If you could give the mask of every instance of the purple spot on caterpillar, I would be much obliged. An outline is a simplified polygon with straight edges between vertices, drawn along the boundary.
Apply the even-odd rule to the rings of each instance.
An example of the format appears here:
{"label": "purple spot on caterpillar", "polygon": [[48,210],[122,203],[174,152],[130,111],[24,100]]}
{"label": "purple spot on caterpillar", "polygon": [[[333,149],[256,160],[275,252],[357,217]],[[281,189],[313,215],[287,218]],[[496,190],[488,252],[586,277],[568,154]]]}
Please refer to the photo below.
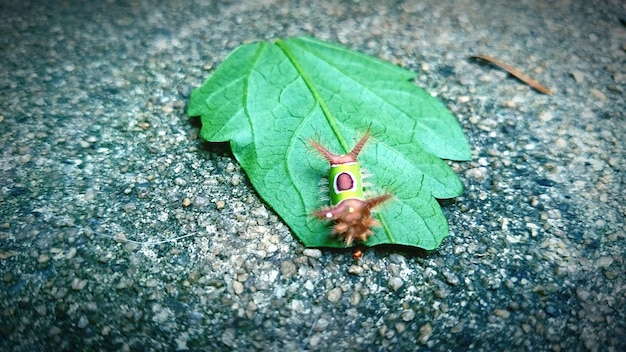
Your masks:
{"label": "purple spot on caterpillar", "polygon": [[344,172],[337,176],[336,181],[336,185],[337,191],[343,191],[352,189],[354,185],[354,181],[352,177],[349,173]]}

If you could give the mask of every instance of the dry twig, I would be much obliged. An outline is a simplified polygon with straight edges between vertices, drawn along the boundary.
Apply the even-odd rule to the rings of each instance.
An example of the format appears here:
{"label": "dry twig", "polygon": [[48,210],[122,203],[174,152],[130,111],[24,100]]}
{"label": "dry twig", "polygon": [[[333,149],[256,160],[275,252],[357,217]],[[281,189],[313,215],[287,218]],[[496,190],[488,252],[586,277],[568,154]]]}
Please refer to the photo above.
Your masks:
{"label": "dry twig", "polygon": [[474,55],[471,57],[484,60],[489,62],[503,69],[521,81],[535,89],[541,93],[551,95],[553,94],[553,91],[532,78],[525,74],[520,70],[500,60],[490,56],[481,54]]}

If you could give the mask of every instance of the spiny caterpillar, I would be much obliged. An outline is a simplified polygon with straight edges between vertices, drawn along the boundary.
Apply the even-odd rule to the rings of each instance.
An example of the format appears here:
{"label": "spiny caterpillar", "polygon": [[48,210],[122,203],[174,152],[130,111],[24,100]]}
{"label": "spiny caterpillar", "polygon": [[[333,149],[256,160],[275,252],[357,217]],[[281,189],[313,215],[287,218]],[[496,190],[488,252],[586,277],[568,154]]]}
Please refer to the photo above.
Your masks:
{"label": "spiny caterpillar", "polygon": [[348,154],[335,155],[313,140],[309,142],[330,164],[330,169],[328,177],[331,206],[316,211],[312,214],[321,219],[334,221],[332,233],[344,239],[346,246],[350,246],[354,240],[365,241],[373,232],[371,228],[380,224],[372,217],[371,210],[391,198],[390,193],[368,199],[364,198],[363,184],[360,166],[356,159],[370,135],[369,129],[362,138]]}

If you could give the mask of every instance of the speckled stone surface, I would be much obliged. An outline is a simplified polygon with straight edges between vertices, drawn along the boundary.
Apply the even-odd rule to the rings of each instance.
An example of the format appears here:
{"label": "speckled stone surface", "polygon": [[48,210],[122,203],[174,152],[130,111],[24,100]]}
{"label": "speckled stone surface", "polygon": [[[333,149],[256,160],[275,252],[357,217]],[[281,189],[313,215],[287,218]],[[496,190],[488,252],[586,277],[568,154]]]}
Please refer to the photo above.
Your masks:
{"label": "speckled stone surface", "polygon": [[[65,350],[251,350],[280,351],[313,350],[434,350],[626,351],[625,175],[626,97],[626,4],[622,1],[316,1],[305,5],[286,1],[4,1],[0,3],[0,349],[4,351]],[[304,34],[336,42],[421,73],[416,83],[446,103],[457,116],[472,144],[474,160],[452,164],[466,186],[465,195],[443,203],[452,232],[437,251],[429,253],[394,247],[368,249],[357,262],[349,251],[305,249],[275,214],[259,199],[226,146],[204,143],[198,138],[199,122],[184,115],[189,92],[204,81],[233,48],[242,43]],[[497,68],[468,58],[479,53],[495,56],[523,70],[555,91],[553,96],[542,95]]]}

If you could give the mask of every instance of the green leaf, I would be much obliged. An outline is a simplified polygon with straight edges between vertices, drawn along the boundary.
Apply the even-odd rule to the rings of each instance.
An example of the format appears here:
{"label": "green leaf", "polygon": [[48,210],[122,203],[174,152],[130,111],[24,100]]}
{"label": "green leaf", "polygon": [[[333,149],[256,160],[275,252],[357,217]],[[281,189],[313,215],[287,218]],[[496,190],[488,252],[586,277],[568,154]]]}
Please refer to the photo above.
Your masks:
{"label": "green leaf", "polygon": [[331,235],[329,224],[311,216],[312,212],[325,205],[320,199],[319,182],[328,172],[328,162],[309,146],[308,139],[315,138],[328,149],[338,154],[348,152],[369,127],[373,136],[359,155],[359,162],[373,175],[366,180],[373,185],[370,189],[376,194],[389,190],[395,197],[381,206],[376,215],[382,226],[375,228],[375,234],[367,240],[366,245],[397,244],[435,249],[448,234],[447,222],[435,198],[451,198],[462,194],[462,183],[443,159],[470,160],[471,154],[467,141],[455,118],[443,104],[412,83],[415,73],[336,45],[305,37],[299,37],[274,42],[259,42],[241,46],[231,53],[202,86],[192,92],[187,115],[202,117],[201,137],[210,142],[229,141],[234,155],[248,175],[255,189],[308,247],[344,247],[343,243]]}

